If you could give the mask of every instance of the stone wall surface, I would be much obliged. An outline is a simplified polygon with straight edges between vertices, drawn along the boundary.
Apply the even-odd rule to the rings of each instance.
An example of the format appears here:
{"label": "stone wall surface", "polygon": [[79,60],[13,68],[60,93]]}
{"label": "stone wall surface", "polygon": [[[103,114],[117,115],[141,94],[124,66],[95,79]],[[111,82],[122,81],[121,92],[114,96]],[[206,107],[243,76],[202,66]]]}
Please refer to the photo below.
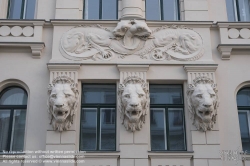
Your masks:
{"label": "stone wall surface", "polygon": [[[24,150],[35,151],[39,150],[46,151],[79,151],[80,137],[80,119],[82,91],[81,83],[112,83],[117,85],[117,93],[122,83],[125,87],[132,82],[139,82],[146,95],[147,93],[148,84],[183,84],[185,123],[186,151],[151,151],[150,130],[150,115],[149,108],[142,107],[147,113],[142,126],[132,132],[123,125],[121,117],[125,117],[120,110],[121,100],[117,94],[116,135],[116,151],[95,151],[74,155],[73,161],[80,161],[83,156],[85,163],[62,164],[54,163],[36,163],[31,166],[135,166],[234,166],[237,161],[237,166],[246,166],[250,165],[248,160],[242,161],[242,158],[235,160],[226,161],[221,159],[221,153],[227,150],[242,151],[240,130],[236,98],[237,93],[241,88],[250,86],[250,64],[249,48],[250,44],[248,22],[226,22],[227,18],[225,1],[205,0],[180,0],[181,21],[153,21],[145,20],[145,0],[118,0],[118,20],[82,20],[84,0],[37,0],[35,20],[7,20],[7,0],[0,0],[0,92],[8,86],[22,86],[28,93],[28,98]],[[57,132],[50,124],[48,109],[48,87],[56,78],[67,77],[79,92],[79,102],[72,117],[72,124],[65,131]],[[198,86],[204,80],[216,94],[218,105],[213,102],[215,119],[209,121],[212,125],[199,129],[193,124],[198,116],[192,117],[190,106],[194,106],[187,92]],[[6,166],[11,164],[1,162],[0,165]],[[19,166],[30,166],[26,164],[13,164]],[[0,161],[5,159],[0,153]],[[26,161],[21,156],[18,161]],[[200,120],[199,124],[205,121]],[[250,158],[247,154],[246,159]]]}

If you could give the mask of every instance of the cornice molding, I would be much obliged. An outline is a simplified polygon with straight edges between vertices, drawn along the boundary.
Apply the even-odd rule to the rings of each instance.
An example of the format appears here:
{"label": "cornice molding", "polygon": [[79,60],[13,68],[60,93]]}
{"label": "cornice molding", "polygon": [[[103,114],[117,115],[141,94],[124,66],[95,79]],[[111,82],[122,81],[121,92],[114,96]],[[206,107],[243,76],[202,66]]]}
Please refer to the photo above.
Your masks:
{"label": "cornice molding", "polygon": [[42,20],[38,19],[26,20],[25,18],[24,20],[18,19],[0,19],[0,26],[3,25],[11,25],[15,26],[13,25],[17,26],[15,25],[24,26],[42,26],[44,25],[46,21],[41,19]]}
{"label": "cornice molding", "polygon": [[75,71],[79,69],[80,67],[80,65],[78,64],[69,64],[71,65],[64,64],[57,64],[59,65],[55,64],[49,64],[47,65],[49,70],[52,71],[52,70],[61,71],[67,70],[68,71]]}
{"label": "cornice molding", "polygon": [[218,22],[215,24],[219,27],[217,28],[238,28],[236,27],[241,28],[249,28],[250,24],[250,22]]}
{"label": "cornice molding", "polygon": [[243,50],[250,50],[250,44],[219,44],[217,47],[218,50],[221,54],[221,59],[224,60],[230,60],[232,50],[234,49]]}
{"label": "cornice molding", "polygon": [[43,48],[44,50],[45,44],[44,42],[0,42],[0,47],[16,47],[14,48],[23,47],[30,47],[32,51],[32,57],[36,59],[42,58],[41,57],[41,55]]}
{"label": "cornice molding", "polygon": [[212,65],[187,65],[183,66],[184,70],[187,72],[215,72],[218,66],[219,65],[216,64]]}
{"label": "cornice molding", "polygon": [[130,71],[143,72],[147,72],[149,68],[149,65],[117,65],[117,69],[118,68],[120,72],[125,71]]}
{"label": "cornice molding", "polygon": [[70,20],[66,19],[51,19],[50,22],[53,26],[72,26],[87,25],[100,24],[111,25],[109,26],[115,27],[119,21],[120,20],[88,20],[76,19],[76,20],[74,19]]}

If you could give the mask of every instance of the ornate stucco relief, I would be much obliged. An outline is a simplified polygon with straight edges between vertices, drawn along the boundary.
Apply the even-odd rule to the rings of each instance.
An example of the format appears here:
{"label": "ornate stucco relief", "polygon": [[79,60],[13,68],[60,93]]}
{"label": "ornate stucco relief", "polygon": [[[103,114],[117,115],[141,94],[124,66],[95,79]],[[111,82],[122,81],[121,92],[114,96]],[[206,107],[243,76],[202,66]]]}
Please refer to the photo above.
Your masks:
{"label": "ornate stucco relief", "polygon": [[212,80],[206,76],[199,76],[194,79],[192,84],[189,84],[188,91],[187,89],[188,108],[191,114],[191,119],[193,120],[193,124],[198,129],[196,130],[204,131],[211,130],[213,129],[213,125],[216,123],[216,119],[217,111],[219,104],[218,96],[216,86]]}
{"label": "ornate stucco relief", "polygon": [[148,85],[144,80],[137,76],[129,76],[124,80],[122,84],[120,84],[118,92],[118,108],[120,112],[121,116],[122,122],[127,131],[131,131],[133,132],[137,130],[141,130],[142,127],[145,122],[145,117],[148,112],[149,108],[149,102],[150,104]]}
{"label": "ornate stucco relief", "polygon": [[64,57],[74,60],[85,60],[89,59],[98,60],[110,60],[118,56],[118,58],[124,58],[130,55],[138,56],[143,59],[150,59],[158,61],[174,59],[180,61],[193,61],[199,59],[204,53],[203,45],[201,36],[197,32],[183,26],[163,26],[152,31],[144,21],[134,20],[121,20],[112,31],[99,25],[93,26],[77,26],[66,32],[61,39],[60,50]]}
{"label": "ornate stucco relief", "polygon": [[78,102],[79,93],[77,89],[77,85],[70,77],[66,76],[57,76],[52,82],[52,84],[49,84],[48,91],[49,96],[48,101],[48,111],[50,115],[51,121],[50,123],[55,131],[57,131],[61,132],[65,130],[69,130],[71,126],[73,123],[73,117],[76,111],[77,107],[79,100]]}

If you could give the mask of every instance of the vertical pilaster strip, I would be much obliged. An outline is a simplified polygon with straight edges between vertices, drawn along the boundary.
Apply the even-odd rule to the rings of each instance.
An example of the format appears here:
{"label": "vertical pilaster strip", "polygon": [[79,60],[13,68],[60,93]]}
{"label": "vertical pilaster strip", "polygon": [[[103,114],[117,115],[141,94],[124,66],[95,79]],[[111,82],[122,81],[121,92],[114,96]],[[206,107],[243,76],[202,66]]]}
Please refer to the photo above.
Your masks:
{"label": "vertical pilaster strip", "polygon": [[145,2],[144,4],[143,0],[122,0],[121,5],[121,19],[136,19],[141,18],[141,19],[145,18],[145,13],[144,15],[145,7]]}
{"label": "vertical pilaster strip", "polygon": [[52,83],[52,82],[56,77],[61,76],[67,76],[71,78],[71,79],[75,81],[75,83],[78,83],[78,71],[80,67],[80,65],[78,64],[76,65],[48,65],[48,69],[50,70],[50,83]]}
{"label": "vertical pilaster strip", "polygon": [[[78,113],[76,111],[76,115],[74,117],[74,122],[70,130],[65,131],[61,132],[55,131],[51,128],[47,129],[46,144],[46,150],[54,151],[57,150],[74,151],[78,150],[78,148],[76,142],[78,138],[77,139],[76,126],[76,120],[75,120]],[[67,76],[74,80],[75,83],[78,83],[78,70],[80,69],[80,65],[79,64],[73,65],[64,65],[50,64],[49,63],[48,68],[50,72],[50,84],[56,77],[61,76]],[[78,104],[78,107],[80,107],[80,104]],[[58,166],[58,164],[55,164],[55,166]],[[47,166],[47,164],[44,165]]]}
{"label": "vertical pilaster strip", "polygon": [[56,19],[82,19],[83,13],[82,15],[83,7],[83,0],[69,0],[71,1],[65,0],[56,0],[55,18]]}
{"label": "vertical pilaster strip", "polygon": [[[146,163],[144,166],[148,166],[148,156],[144,155],[137,161],[132,154],[134,154],[130,152],[133,151],[139,154],[146,154],[149,149],[150,139],[149,140],[150,134],[150,124],[149,111],[148,113],[145,118],[146,118],[145,123],[140,131],[130,132],[132,131],[127,131],[125,128],[121,123],[120,115],[118,115],[117,116],[117,124],[120,129],[118,134],[120,134],[119,139],[120,137],[119,144],[119,150],[121,151],[120,160],[120,164],[121,166],[125,165],[136,166],[142,166],[141,162]],[[126,78],[130,76],[137,76],[147,82],[147,72],[149,69],[149,65],[119,65],[117,66],[120,72],[120,83],[123,83]],[[119,110],[118,113],[119,114]]]}
{"label": "vertical pilaster strip", "polygon": [[0,3],[1,10],[0,11],[0,19],[7,19],[8,8],[8,4],[9,0],[1,0]]}
{"label": "vertical pilaster strip", "polygon": [[[219,153],[221,149],[220,144],[220,140],[219,136],[220,134],[218,126],[218,119],[213,129],[210,132],[209,130],[205,132],[201,131],[197,131],[196,127],[192,125],[190,131],[186,132],[191,132],[192,142],[192,146],[194,153],[195,151],[193,159],[194,161],[194,166],[208,166],[212,165],[209,163],[214,163],[215,161],[217,166],[222,166],[222,163],[220,157],[220,153]],[[216,83],[215,72],[218,66],[219,65],[187,65],[183,67],[186,72],[187,72],[188,84],[192,84],[194,79],[205,76],[209,78],[215,82],[213,83]]]}

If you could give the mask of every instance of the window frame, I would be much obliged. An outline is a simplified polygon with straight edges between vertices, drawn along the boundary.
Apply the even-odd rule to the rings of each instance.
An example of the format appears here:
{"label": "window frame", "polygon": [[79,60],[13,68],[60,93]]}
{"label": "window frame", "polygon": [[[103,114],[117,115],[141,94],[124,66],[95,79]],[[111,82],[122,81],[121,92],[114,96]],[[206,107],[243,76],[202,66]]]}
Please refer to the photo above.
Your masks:
{"label": "window frame", "polygon": [[[27,9],[26,11],[27,5],[27,1],[29,0],[22,0],[21,12],[19,20],[20,19],[27,19],[25,18],[26,16]],[[12,0],[8,0],[8,8],[7,15],[7,19],[12,19],[14,18],[9,18],[10,13],[11,1]],[[34,13],[34,20],[35,18],[36,8],[36,4],[35,6]],[[37,0],[35,0],[36,2],[35,3],[37,4]]]}
{"label": "window frame", "polygon": [[[117,147],[117,100],[116,98],[116,103],[112,104],[111,103],[107,104],[101,103],[103,104],[98,103],[84,104],[81,100],[80,121],[80,128],[79,141],[80,139],[79,146],[79,151],[88,151],[86,152],[93,151],[97,152],[100,151],[116,151]],[[96,116],[97,123],[96,124],[96,144],[96,149],[94,150],[87,150],[81,149],[82,142],[81,140],[82,124],[81,126],[82,118],[82,113],[84,112],[81,110],[85,108],[95,108],[97,109]],[[101,128],[100,124],[101,116],[101,108],[114,108],[115,110],[115,146],[114,150],[100,149],[100,143],[101,139],[100,138]],[[106,84],[92,83],[94,84],[88,83],[82,83],[82,91],[81,98],[83,95],[83,85],[114,85],[115,87],[115,96],[117,96],[117,85],[115,84],[109,83],[111,84]]]}
{"label": "window frame", "polygon": [[164,11],[163,5],[163,1],[165,0],[159,0],[159,4],[160,4],[159,8],[160,12],[160,19],[158,20],[154,20],[148,19],[146,18],[146,14],[147,10],[146,9],[147,3],[146,1],[148,0],[145,0],[145,19],[151,21],[180,21],[181,17],[179,16],[181,15],[180,11],[181,3],[180,5],[181,1],[180,0],[176,0],[177,2],[177,19],[175,20],[164,20],[164,15],[163,11]]}
{"label": "window frame", "polygon": [[[12,151],[13,132],[13,125],[14,113],[16,109],[26,109],[26,118],[27,116],[27,104],[25,105],[0,105],[0,111],[6,109],[10,110],[10,118],[9,125],[8,138],[7,147],[7,151]],[[18,88],[23,90],[27,96],[28,98],[28,94],[27,92],[24,88],[17,86],[11,86],[7,87],[0,92],[0,100],[4,94],[10,89],[14,88]],[[25,121],[25,130],[26,128],[26,119]],[[0,152],[4,152],[5,151],[1,151],[0,149]],[[24,147],[23,148],[24,150]]]}
{"label": "window frame", "polygon": [[[152,145],[151,130],[151,108],[157,108],[155,109],[163,108],[165,109],[164,113],[165,113],[164,117],[166,122],[164,128],[165,128],[166,138],[165,142],[167,143],[167,148],[164,150],[157,149],[157,150],[152,149],[152,146],[150,146],[152,152],[157,151],[163,151],[161,152],[168,151],[168,152],[175,151],[187,151],[187,141],[186,130],[185,113],[185,109],[183,91],[183,84],[150,84],[149,86],[149,90],[151,85],[171,85],[180,85],[182,90],[182,104],[151,104],[150,102],[150,145]],[[183,110],[183,114],[182,118],[183,122],[184,140],[184,145],[185,149],[181,150],[171,150],[169,149],[170,145],[169,136],[169,118],[168,114],[169,108],[181,108]]]}
{"label": "window frame", "polygon": [[118,14],[119,8],[118,10],[119,4],[118,5],[119,1],[120,0],[116,0],[116,18],[114,19],[103,19],[102,16],[103,15],[102,12],[102,1],[104,0],[99,0],[99,10],[98,8],[99,14],[99,19],[85,19],[85,13],[86,7],[85,9],[86,5],[86,0],[84,0],[84,1],[83,5],[84,3],[83,11],[83,20],[118,20]]}
{"label": "window frame", "polygon": [[[249,142],[250,140],[250,106],[238,106],[237,99],[238,93],[243,90],[245,89],[249,89],[250,91],[250,87],[244,87],[246,88],[241,88],[237,93],[236,97],[236,101],[238,113],[238,122],[239,120],[239,112],[243,113],[247,113],[248,130],[249,134],[248,132],[249,138]],[[241,144],[243,143],[242,141],[241,132],[240,134]],[[240,121],[239,123],[239,129],[240,127]],[[243,150],[243,146],[242,144],[242,148]]]}
{"label": "window frame", "polygon": [[[249,22],[250,20],[244,21],[241,20],[240,17],[239,4],[239,0],[233,0],[233,8],[234,12],[233,10],[234,14],[235,12],[234,17],[235,21],[234,22]],[[250,7],[250,0],[249,1],[249,9]],[[228,12],[227,15],[228,17]],[[227,4],[227,1],[226,2]]]}

